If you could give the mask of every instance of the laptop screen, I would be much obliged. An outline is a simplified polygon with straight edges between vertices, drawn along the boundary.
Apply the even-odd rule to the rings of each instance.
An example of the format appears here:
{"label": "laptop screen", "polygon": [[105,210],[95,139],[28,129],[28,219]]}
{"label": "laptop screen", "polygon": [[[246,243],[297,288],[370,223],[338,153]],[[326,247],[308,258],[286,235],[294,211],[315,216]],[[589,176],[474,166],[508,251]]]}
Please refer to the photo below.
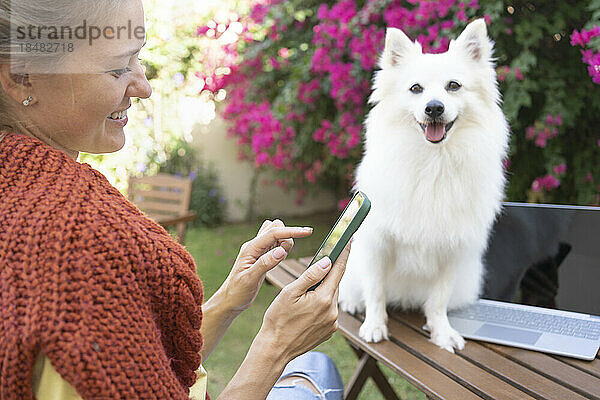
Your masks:
{"label": "laptop screen", "polygon": [[516,203],[507,202],[490,235],[488,248],[485,256],[486,276],[483,298],[506,301],[591,314],[600,315],[600,207],[594,207]]}

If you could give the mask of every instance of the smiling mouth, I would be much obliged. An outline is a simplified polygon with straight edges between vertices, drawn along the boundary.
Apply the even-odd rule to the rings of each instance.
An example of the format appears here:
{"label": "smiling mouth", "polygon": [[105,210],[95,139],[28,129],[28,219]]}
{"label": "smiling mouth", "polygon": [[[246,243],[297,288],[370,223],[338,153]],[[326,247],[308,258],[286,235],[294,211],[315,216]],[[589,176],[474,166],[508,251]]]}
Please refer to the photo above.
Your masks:
{"label": "smiling mouth", "polygon": [[108,119],[115,120],[121,120],[125,119],[126,116],[127,118],[127,109],[124,110],[111,113],[112,114],[108,116]]}
{"label": "smiling mouth", "polygon": [[419,122],[419,124],[425,134],[427,140],[432,143],[440,143],[446,138],[447,132],[451,129],[453,125],[456,120],[454,120],[449,123],[445,124],[437,121],[432,121],[426,124]]}

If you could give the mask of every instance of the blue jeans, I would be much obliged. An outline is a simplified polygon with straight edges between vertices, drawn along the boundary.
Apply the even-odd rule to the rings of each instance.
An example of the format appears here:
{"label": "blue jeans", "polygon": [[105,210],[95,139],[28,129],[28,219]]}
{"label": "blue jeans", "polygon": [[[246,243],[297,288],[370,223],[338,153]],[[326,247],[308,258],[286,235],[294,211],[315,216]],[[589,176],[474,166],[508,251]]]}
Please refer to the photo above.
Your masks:
{"label": "blue jeans", "polygon": [[344,391],[342,379],[334,363],[327,355],[317,352],[308,352],[292,360],[286,367],[281,375],[280,380],[289,376],[300,376],[309,380],[321,394],[316,394],[306,386],[302,385],[293,385],[276,383],[268,395],[266,400],[342,400]]}

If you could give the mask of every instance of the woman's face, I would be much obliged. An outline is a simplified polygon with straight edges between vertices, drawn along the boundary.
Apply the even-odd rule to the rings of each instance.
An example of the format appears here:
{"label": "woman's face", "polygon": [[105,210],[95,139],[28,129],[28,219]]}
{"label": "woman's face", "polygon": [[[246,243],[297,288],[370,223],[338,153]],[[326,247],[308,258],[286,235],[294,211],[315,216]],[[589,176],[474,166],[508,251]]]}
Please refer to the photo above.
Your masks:
{"label": "woman's face", "polygon": [[[31,74],[29,78],[34,103],[28,107],[23,107],[24,117],[48,143],[64,151],[76,159],[79,152],[98,153],[108,153],[117,151],[123,147],[125,142],[124,126],[127,122],[127,116],[115,118],[114,112],[121,112],[131,107],[131,97],[148,98],[152,91],[138,58],[139,51],[143,45],[145,35],[128,35],[124,32],[120,39],[114,38],[108,39],[103,37],[93,41],[92,45],[88,45],[88,41],[77,41],[76,50],[67,56],[58,73],[44,74]],[[117,27],[121,26],[144,27],[144,13],[141,0],[125,0],[114,15],[110,15],[108,20],[97,24],[101,29],[107,26]]]}

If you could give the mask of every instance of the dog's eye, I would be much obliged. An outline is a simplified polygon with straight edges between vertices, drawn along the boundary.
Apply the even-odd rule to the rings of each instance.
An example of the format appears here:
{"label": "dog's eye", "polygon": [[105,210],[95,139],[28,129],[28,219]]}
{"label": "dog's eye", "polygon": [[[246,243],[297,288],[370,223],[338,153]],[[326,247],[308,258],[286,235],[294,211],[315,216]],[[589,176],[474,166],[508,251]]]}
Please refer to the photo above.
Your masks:
{"label": "dog's eye", "polygon": [[455,81],[450,81],[447,85],[446,90],[451,91],[456,91],[460,89],[461,88],[461,84]]}
{"label": "dog's eye", "polygon": [[418,84],[414,84],[410,89],[411,92],[415,94],[418,94],[423,92],[423,88],[422,86]]}

